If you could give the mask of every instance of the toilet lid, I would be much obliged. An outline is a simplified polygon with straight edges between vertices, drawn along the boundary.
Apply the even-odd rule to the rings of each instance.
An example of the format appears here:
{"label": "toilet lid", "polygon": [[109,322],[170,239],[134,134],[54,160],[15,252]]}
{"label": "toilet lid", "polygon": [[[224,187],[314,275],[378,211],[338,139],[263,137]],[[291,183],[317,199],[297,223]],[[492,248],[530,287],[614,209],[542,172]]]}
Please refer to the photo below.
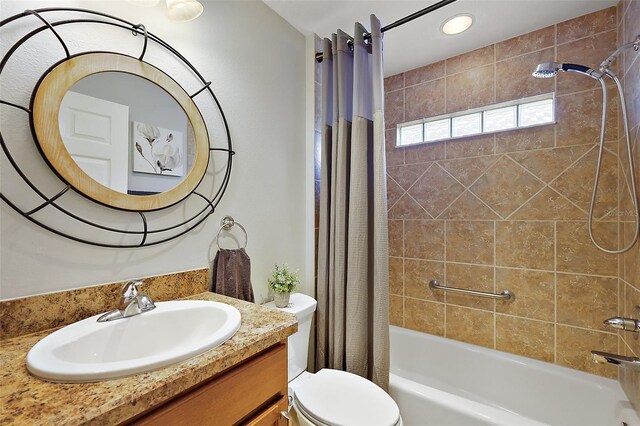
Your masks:
{"label": "toilet lid", "polygon": [[373,425],[386,426],[393,426],[398,422],[400,415],[399,408],[393,399],[377,385],[355,374],[329,369],[322,369],[295,389],[294,396],[296,402],[305,413],[321,423],[339,426]]}

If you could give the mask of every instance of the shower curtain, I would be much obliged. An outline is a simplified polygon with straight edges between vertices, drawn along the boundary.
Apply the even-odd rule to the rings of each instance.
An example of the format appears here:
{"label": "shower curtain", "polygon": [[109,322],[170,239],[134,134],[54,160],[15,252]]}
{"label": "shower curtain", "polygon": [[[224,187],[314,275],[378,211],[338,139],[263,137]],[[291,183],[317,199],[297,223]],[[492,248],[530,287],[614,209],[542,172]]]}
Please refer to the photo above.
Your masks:
{"label": "shower curtain", "polygon": [[340,30],[323,44],[322,79],[322,133],[320,207],[317,296],[318,300],[316,339],[316,369],[331,368],[345,370],[367,378],[387,390],[389,374],[388,269],[388,238],[383,101],[382,40],[379,20],[371,14],[371,38],[369,42],[364,41],[365,28],[360,24],[355,24],[354,39]]}

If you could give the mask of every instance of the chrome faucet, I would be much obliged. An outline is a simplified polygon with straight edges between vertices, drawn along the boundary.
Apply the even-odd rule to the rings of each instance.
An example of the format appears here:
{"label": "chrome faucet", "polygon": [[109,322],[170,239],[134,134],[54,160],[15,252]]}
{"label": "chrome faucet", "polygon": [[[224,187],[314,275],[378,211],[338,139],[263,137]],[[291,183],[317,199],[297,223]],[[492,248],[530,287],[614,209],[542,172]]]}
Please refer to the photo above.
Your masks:
{"label": "chrome faucet", "polygon": [[148,295],[138,292],[138,287],[144,283],[140,280],[133,280],[126,283],[123,287],[123,293],[120,299],[117,309],[104,314],[97,319],[98,322],[105,322],[130,317],[152,310],[156,307],[153,301]]}
{"label": "chrome faucet", "polygon": [[640,368],[640,358],[635,357],[625,356],[614,354],[600,351],[592,350],[592,360],[596,363],[607,363],[612,364],[618,366],[629,366],[633,367]]}

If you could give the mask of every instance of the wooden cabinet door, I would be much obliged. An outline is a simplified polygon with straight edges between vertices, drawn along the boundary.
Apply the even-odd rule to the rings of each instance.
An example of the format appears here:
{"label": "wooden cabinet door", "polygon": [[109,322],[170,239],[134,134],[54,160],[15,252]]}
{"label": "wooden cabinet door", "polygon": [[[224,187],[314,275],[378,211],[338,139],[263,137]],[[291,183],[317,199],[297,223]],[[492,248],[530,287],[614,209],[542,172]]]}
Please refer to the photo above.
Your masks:
{"label": "wooden cabinet door", "polygon": [[[277,420],[275,414],[287,410],[287,344],[278,344],[205,384],[190,391],[168,402],[147,414],[133,421],[133,425],[184,426],[197,426],[246,424],[248,419],[252,422],[264,413],[266,418]],[[257,425],[278,425],[282,423],[250,423]],[[266,413],[271,408],[274,414],[270,416]]]}
{"label": "wooden cabinet door", "polygon": [[285,426],[289,424],[288,419],[288,401],[286,396],[284,396],[271,405],[267,407],[246,423],[246,426]]}

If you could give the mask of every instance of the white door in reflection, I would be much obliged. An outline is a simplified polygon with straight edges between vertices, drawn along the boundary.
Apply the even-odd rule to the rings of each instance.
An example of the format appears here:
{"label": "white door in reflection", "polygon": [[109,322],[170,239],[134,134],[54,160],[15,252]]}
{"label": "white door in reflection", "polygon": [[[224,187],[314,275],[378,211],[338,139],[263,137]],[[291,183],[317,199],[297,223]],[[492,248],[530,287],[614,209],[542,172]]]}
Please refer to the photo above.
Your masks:
{"label": "white door in reflection", "polygon": [[127,193],[128,185],[128,170],[129,162],[128,157],[129,143],[128,130],[129,110],[128,106],[73,92],[68,90],[63,99],[59,115],[59,126],[65,147],[81,169],[97,182],[118,192]]}

